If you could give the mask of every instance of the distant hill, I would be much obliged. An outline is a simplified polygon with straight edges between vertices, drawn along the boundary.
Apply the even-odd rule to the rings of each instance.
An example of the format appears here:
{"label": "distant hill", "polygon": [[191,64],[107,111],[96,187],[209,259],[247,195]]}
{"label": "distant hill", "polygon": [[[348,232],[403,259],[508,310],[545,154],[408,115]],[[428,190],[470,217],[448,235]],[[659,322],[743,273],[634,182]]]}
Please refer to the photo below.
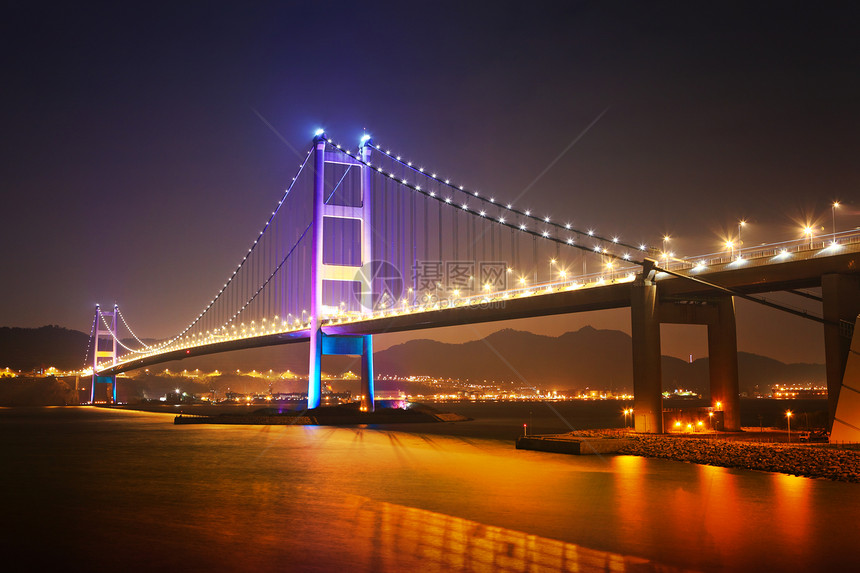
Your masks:
{"label": "distant hill", "polygon": [[415,340],[389,348],[375,355],[375,366],[378,372],[404,375],[409,373],[464,378],[474,381],[509,381],[561,388],[570,388],[627,386],[632,379],[631,338],[622,332],[585,327],[580,330],[553,337],[510,329],[500,330],[483,339],[459,344],[449,344],[426,340]]}
{"label": "distant hill", "polygon": [[61,370],[80,369],[84,363],[90,336],[81,332],[52,325],[34,328],[0,327],[0,368],[8,367],[14,370],[29,371],[52,366]]}
{"label": "distant hill", "polygon": [[[632,342],[630,336],[620,331],[585,328],[554,337],[510,329],[500,330],[480,340],[457,344],[451,344],[423,339],[397,345],[375,354],[375,369],[378,375],[421,375],[467,379],[477,382],[494,381],[559,390],[592,388],[619,391],[632,389]],[[55,326],[47,326],[38,329],[0,328],[0,368],[7,366],[16,370],[30,370],[40,367],[54,366],[61,369],[79,368],[83,363],[89,335]],[[301,374],[307,373],[307,344],[292,344],[195,358],[159,365],[157,369],[168,368],[173,371],[200,369],[205,370],[289,370]],[[757,385],[763,390],[776,383],[821,382],[825,380],[824,366],[820,364],[786,364],[763,356],[739,352],[739,372],[741,391],[751,393]],[[708,383],[708,358],[702,358],[691,363],[665,355],[662,360],[663,389],[685,388],[707,395]],[[360,365],[357,357],[326,356],[323,365],[324,372],[341,374],[349,370],[358,372]]]}
{"label": "distant hill", "polygon": [[[475,381],[510,381],[560,390],[589,388],[614,390],[632,389],[632,338],[624,332],[612,330],[598,330],[586,325],[581,330],[553,337],[508,329],[496,332],[483,339],[459,344],[449,344],[427,340],[415,340],[392,347],[375,355],[376,372],[401,375],[412,374],[466,378]],[[774,384],[812,381],[823,382],[825,378],[824,366],[819,364],[787,364],[751,353],[739,352],[739,375],[741,391],[751,393],[756,385],[764,389]],[[663,389],[685,388],[704,394],[708,392],[709,361],[706,357],[690,363],[673,357],[662,356]]]}

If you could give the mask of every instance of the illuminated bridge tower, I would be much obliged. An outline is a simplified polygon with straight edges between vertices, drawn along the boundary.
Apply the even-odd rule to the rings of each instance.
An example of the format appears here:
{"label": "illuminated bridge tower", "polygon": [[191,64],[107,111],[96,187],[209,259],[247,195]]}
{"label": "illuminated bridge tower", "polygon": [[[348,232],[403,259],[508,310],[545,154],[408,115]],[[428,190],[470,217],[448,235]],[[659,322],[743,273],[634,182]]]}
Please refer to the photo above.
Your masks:
{"label": "illuminated bridge tower", "polygon": [[[361,355],[361,410],[374,411],[374,385],[372,335],[328,335],[322,332],[320,321],[339,309],[335,300],[335,306],[324,301],[324,283],[359,283],[361,309],[368,311],[372,308],[372,278],[369,268],[372,256],[371,198],[370,171],[366,164],[370,160],[371,141],[368,135],[361,140],[360,161],[340,153],[326,150],[327,137],[320,129],[315,136],[312,241],[310,344],[308,394],[308,408],[318,408],[321,397],[321,364],[323,355]],[[326,189],[325,167],[328,163],[346,165],[346,171],[357,170],[360,174],[360,197],[355,205],[329,204],[328,192],[333,196],[336,189]],[[332,255],[341,245],[333,245],[333,249],[324,250],[324,242],[328,230],[340,225],[353,227],[357,221],[358,231],[344,241],[360,241],[357,251],[359,260],[345,260]]]}
{"label": "illuminated bridge tower", "polygon": [[[117,342],[116,338],[118,311],[117,305],[114,306],[112,311],[103,311],[96,304],[93,346],[93,370],[90,403],[95,401],[95,389],[97,384],[112,384],[112,399],[113,403],[117,402],[116,376],[98,376],[97,372],[100,360],[104,358],[110,358],[112,366],[117,363]],[[106,318],[110,318],[110,324],[106,324]]]}

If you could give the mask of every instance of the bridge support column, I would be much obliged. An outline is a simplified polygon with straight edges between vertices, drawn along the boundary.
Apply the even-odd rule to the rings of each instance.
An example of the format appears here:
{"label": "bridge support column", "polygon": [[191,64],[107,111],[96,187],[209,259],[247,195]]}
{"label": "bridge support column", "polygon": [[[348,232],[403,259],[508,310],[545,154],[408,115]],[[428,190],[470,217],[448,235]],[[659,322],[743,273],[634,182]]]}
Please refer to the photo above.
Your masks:
{"label": "bridge support column", "polygon": [[361,409],[364,411],[373,412],[375,408],[374,391],[375,393],[374,382],[373,354],[372,335],[362,335],[363,345],[361,359]]}
{"label": "bridge support column", "polygon": [[[374,411],[374,389],[372,335],[330,335],[320,332],[319,358],[325,355],[352,355],[361,357],[361,384],[360,389],[361,395],[360,410],[365,411]],[[319,397],[316,404],[319,405]]]}
{"label": "bridge support column", "polygon": [[828,397],[828,429],[831,429],[836,410],[850,349],[851,339],[848,334],[860,311],[860,278],[856,275],[828,274],[822,276],[822,304],[823,308],[826,370]]}
{"label": "bridge support column", "polygon": [[310,333],[309,367],[308,376],[307,409],[313,409],[320,406],[322,388],[321,373],[321,368],[323,344],[323,334],[320,328],[314,326]]}
{"label": "bridge support column", "polygon": [[312,244],[311,267],[310,271],[311,289],[309,336],[310,340],[307,404],[308,409],[319,408],[321,393],[321,374],[322,340],[321,324],[322,306],[323,243],[324,195],[324,172],[326,137],[324,133],[319,133],[315,138],[312,231]]}
{"label": "bridge support column", "polygon": [[662,404],[662,383],[660,326],[658,309],[657,286],[645,280],[643,284],[633,284],[631,291],[631,320],[633,361],[634,427],[637,432],[663,433]]}
{"label": "bridge support column", "polygon": [[740,431],[740,410],[737,343],[734,297],[722,297],[714,303],[716,310],[716,319],[708,324],[708,346],[711,402],[714,407],[719,402],[719,409],[723,411],[723,429],[729,431]]}
{"label": "bridge support column", "polygon": [[738,368],[737,355],[737,341],[734,302],[730,295],[700,300],[682,300],[660,303],[660,323],[707,325],[708,331],[709,375],[709,383],[712,408],[723,411],[723,421],[720,429],[735,431],[740,430]]}

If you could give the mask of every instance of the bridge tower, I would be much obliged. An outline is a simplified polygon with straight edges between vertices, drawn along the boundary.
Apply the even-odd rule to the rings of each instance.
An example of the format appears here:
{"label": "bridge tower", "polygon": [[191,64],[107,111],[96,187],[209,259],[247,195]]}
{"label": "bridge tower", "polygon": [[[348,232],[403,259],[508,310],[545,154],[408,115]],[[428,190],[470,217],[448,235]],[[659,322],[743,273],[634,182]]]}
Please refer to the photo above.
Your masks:
{"label": "bridge tower", "polygon": [[[372,257],[371,186],[371,174],[367,164],[370,159],[372,142],[368,136],[362,137],[359,161],[343,154],[326,150],[327,138],[321,129],[315,135],[312,237],[311,299],[310,322],[310,346],[308,384],[308,409],[320,406],[321,392],[321,364],[323,355],[361,355],[361,411],[374,411],[374,385],[372,335],[330,335],[322,332],[321,322],[326,316],[327,308],[323,299],[323,281],[360,283],[361,306],[368,311],[372,308],[372,277],[367,270]],[[346,219],[359,221],[360,258],[358,265],[329,263],[324,258],[324,230],[327,222],[334,223]],[[326,199],[325,164],[342,164],[361,171],[360,205],[352,206],[328,204]]]}
{"label": "bridge tower", "polygon": [[[102,311],[97,303],[95,311],[95,325],[93,333],[93,368],[90,403],[95,402],[95,389],[97,384],[104,384],[108,383],[112,385],[112,399],[113,403],[117,402],[116,376],[98,376],[97,371],[100,358],[111,358],[112,365],[117,364],[118,349],[115,334],[117,330],[118,308],[115,304],[112,311]],[[109,326],[104,324],[107,317],[111,318]]]}

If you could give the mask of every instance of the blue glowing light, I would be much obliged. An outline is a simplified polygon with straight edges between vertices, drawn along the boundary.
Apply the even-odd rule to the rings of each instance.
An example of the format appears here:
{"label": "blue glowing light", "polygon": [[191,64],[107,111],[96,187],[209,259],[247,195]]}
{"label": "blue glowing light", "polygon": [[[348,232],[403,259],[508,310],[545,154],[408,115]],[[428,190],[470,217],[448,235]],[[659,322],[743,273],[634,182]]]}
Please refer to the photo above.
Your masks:
{"label": "blue glowing light", "polygon": [[317,137],[321,136],[325,133],[324,129],[320,128],[321,129],[317,129],[314,133],[314,136]]}

